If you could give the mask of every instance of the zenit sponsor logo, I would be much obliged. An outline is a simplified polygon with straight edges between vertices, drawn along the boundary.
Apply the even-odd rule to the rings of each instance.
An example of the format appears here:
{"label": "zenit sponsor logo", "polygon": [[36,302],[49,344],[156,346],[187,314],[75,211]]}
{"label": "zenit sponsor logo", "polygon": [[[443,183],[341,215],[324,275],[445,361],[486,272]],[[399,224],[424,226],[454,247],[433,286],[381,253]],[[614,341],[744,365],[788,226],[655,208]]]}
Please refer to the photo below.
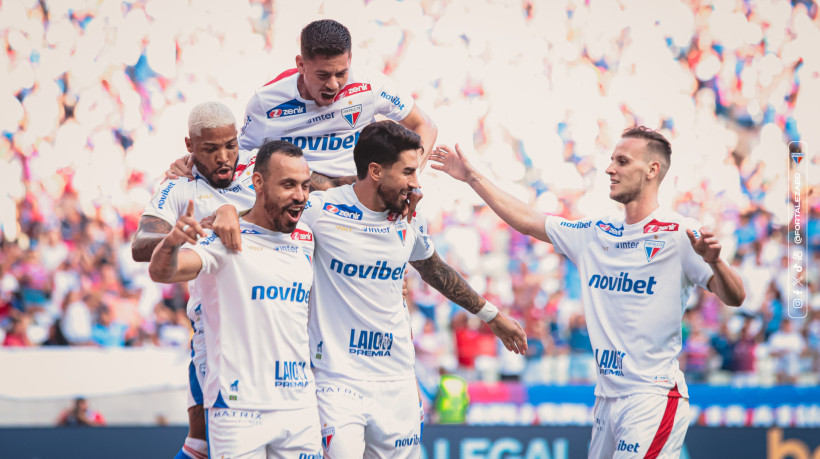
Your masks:
{"label": "zenit sponsor logo", "polygon": [[402,438],[395,441],[394,446],[396,448],[400,448],[410,446],[418,446],[420,443],[420,439],[418,435],[414,434],[412,437]]}
{"label": "zenit sponsor logo", "polygon": [[600,220],[596,224],[597,227],[606,233],[616,237],[621,237],[623,234],[623,230],[624,230],[623,226],[617,227],[610,223],[606,223]]}
{"label": "zenit sponsor logo", "polygon": [[303,114],[306,110],[305,104],[295,99],[283,103],[266,112],[268,119],[277,118]]}
{"label": "zenit sponsor logo", "polygon": [[295,229],[291,234],[291,239],[299,241],[313,241],[313,233],[299,229]]}
{"label": "zenit sponsor logo", "polygon": [[281,361],[277,360],[275,363],[275,387],[305,387],[310,383],[306,372],[306,362],[298,361]]}
{"label": "zenit sponsor logo", "polygon": [[341,204],[336,204],[326,203],[322,209],[333,214],[345,218],[356,220],[362,220],[363,213],[355,206],[349,206]]}
{"label": "zenit sponsor logo", "polygon": [[570,228],[577,229],[589,228],[591,225],[591,221],[585,222],[579,222],[581,221],[573,222],[561,221],[558,226],[562,226]]}
{"label": "zenit sponsor logo", "polygon": [[636,280],[630,279],[628,273],[622,272],[617,277],[595,274],[591,277],[588,286],[600,289],[627,293],[631,292],[650,295],[654,294],[653,288],[657,283],[654,276],[650,276],[648,280]]}
{"label": "zenit sponsor logo", "polygon": [[333,119],[335,115],[335,112],[319,115],[310,119],[305,123],[308,124],[312,124],[317,122],[326,120]]}
{"label": "zenit sponsor logo", "polygon": [[264,286],[258,285],[252,287],[252,300],[278,300],[290,302],[303,303],[308,304],[310,289],[305,289],[302,283],[298,283],[294,282],[291,287],[278,286],[274,285],[270,286]]}
{"label": "zenit sponsor logo", "polygon": [[634,241],[630,241],[628,242],[619,242],[615,244],[615,248],[618,249],[632,249],[637,248],[639,243]]}
{"label": "zenit sponsor logo", "polygon": [[361,93],[371,91],[371,85],[367,83],[353,83],[346,86],[338,93],[334,99],[334,101],[338,101],[342,98],[352,96]]}
{"label": "zenit sponsor logo", "polygon": [[281,140],[289,142],[304,150],[317,151],[333,151],[341,149],[349,149],[353,148],[358,140],[360,133],[358,132],[343,137],[339,137],[334,133],[327,134],[320,136],[298,136],[294,137],[286,136],[281,137]]}
{"label": "zenit sponsor logo", "polygon": [[377,261],[375,265],[368,265],[354,264],[350,263],[346,264],[336,259],[332,259],[330,265],[330,271],[334,270],[338,273],[350,277],[357,277],[362,279],[385,280],[402,280],[406,263],[400,267],[392,268],[388,266],[386,261]]}
{"label": "zenit sponsor logo", "polygon": [[390,351],[392,348],[393,338],[393,334],[388,332],[381,332],[369,330],[361,330],[351,329],[350,333],[349,350],[350,354],[367,356],[371,357],[390,356]]}
{"label": "zenit sponsor logo", "polygon": [[668,231],[673,232],[678,231],[679,226],[677,223],[665,222],[661,222],[655,219],[650,222],[644,226],[644,233],[654,233],[664,231]]}
{"label": "zenit sponsor logo", "polygon": [[171,189],[176,185],[176,182],[170,182],[165,188],[160,191],[160,198],[157,204],[158,209],[163,209],[166,202]]}
{"label": "zenit sponsor logo", "polygon": [[393,103],[393,105],[397,106],[400,110],[404,110],[404,104],[403,104],[398,96],[390,95],[383,91],[380,95],[383,98],[388,100]]}
{"label": "zenit sponsor logo", "polygon": [[627,353],[614,349],[606,349],[602,350],[595,348],[594,352],[595,358],[599,368],[599,374],[606,375],[624,376],[623,369],[623,361]]}

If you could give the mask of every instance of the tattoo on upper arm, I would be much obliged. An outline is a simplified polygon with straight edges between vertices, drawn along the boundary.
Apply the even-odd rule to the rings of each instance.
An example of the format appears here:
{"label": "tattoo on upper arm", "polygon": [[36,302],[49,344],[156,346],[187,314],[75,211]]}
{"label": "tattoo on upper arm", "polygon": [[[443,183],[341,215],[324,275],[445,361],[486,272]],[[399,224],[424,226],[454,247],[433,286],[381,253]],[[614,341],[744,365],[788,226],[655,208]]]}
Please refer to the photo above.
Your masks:
{"label": "tattoo on upper arm", "polygon": [[132,242],[132,256],[135,261],[150,261],[151,255],[154,249],[165,236],[172,231],[173,226],[164,220],[157,217],[149,216],[142,216],[139,222],[139,226]]}
{"label": "tattoo on upper arm", "polygon": [[355,183],[357,178],[355,175],[332,178],[320,173],[312,172],[310,179],[310,191],[322,191],[343,185]]}
{"label": "tattoo on upper arm", "polygon": [[481,298],[472,288],[466,280],[457,272],[440,258],[436,252],[431,257],[425,260],[414,261],[410,263],[420,274],[423,280],[441,293],[450,300],[462,307],[473,314],[477,313],[482,307]]}

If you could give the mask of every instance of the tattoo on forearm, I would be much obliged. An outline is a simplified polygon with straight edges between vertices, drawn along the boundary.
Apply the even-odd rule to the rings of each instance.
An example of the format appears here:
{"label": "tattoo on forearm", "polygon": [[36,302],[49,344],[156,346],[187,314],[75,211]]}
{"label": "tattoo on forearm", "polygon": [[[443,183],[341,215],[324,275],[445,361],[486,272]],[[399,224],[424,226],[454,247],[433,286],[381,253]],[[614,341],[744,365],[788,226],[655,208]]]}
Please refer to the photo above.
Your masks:
{"label": "tattoo on forearm", "polygon": [[436,252],[429,259],[411,262],[411,264],[420,274],[423,280],[441,293],[450,300],[467,310],[469,312],[475,314],[482,308],[481,297],[472,288],[466,280],[457,272],[440,258]]}
{"label": "tattoo on forearm", "polygon": [[159,243],[173,228],[169,223],[159,218],[150,216],[143,216],[140,220],[138,230],[132,242],[132,256],[135,261],[142,262],[149,262],[154,249]]}
{"label": "tattoo on forearm", "polygon": [[321,191],[347,184],[355,183],[357,179],[355,175],[332,178],[316,172],[312,172],[310,179],[310,191]]}

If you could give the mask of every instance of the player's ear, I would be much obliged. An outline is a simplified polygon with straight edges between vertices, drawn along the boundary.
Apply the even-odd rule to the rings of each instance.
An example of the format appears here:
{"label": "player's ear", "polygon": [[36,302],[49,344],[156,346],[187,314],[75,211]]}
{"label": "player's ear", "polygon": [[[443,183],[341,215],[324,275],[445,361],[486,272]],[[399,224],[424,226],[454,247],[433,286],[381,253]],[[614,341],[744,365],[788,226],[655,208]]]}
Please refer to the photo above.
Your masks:
{"label": "player's ear", "polygon": [[378,181],[382,177],[383,169],[381,165],[375,162],[371,162],[368,167],[369,174],[373,180]]}
{"label": "player's ear", "polygon": [[649,162],[649,169],[647,174],[647,178],[651,180],[656,178],[659,175],[661,166],[659,161],[655,160]]}
{"label": "player's ear", "polygon": [[263,192],[264,186],[264,181],[262,176],[260,172],[254,172],[251,178],[254,189],[258,194]]}
{"label": "player's ear", "polygon": [[192,141],[189,137],[185,137],[185,141],[186,147],[188,152],[193,153],[193,145]]}
{"label": "player's ear", "polygon": [[295,63],[299,73],[304,74],[304,61],[302,56],[300,55],[296,55],[295,59]]}

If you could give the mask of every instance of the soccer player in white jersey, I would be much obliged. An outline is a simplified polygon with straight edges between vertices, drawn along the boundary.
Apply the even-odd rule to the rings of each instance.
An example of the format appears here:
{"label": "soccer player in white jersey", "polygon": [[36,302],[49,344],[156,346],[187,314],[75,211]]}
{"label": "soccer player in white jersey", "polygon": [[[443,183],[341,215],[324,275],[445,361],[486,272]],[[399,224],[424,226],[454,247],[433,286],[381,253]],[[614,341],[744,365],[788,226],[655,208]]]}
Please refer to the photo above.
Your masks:
{"label": "soccer player in white jersey", "polygon": [[205,232],[194,217],[193,200],[189,201],[187,210],[155,249],[149,267],[152,280],[169,283],[198,279],[203,311],[208,367],[204,389],[210,456],[238,458],[318,458],[322,456],[318,412],[307,337],[308,305],[313,277],[313,235],[307,226],[299,222],[309,191],[310,171],[300,149],[287,141],[270,141],[259,149],[252,177],[256,200],[252,208],[240,221],[242,251],[231,251],[213,231]]}
{"label": "soccer player in white jersey", "polygon": [[436,126],[415,104],[411,94],[400,89],[388,78],[380,73],[354,72],[351,68],[352,42],[349,30],[337,21],[326,19],[312,22],[302,29],[300,54],[295,57],[296,68],[285,71],[256,91],[247,104],[243,127],[239,139],[241,148],[254,149],[267,140],[280,139],[290,141],[302,148],[312,172],[312,188],[321,190],[356,181],[356,169],[352,158],[353,148],[363,128],[374,121],[374,115],[380,115],[397,121],[421,136],[424,148],[421,161],[422,168],[434,144],[437,132]]}
{"label": "soccer player in white jersey", "polygon": [[[148,262],[155,247],[171,230],[181,215],[185,213],[189,199],[194,201],[194,217],[198,220],[208,219],[210,223],[232,249],[238,248],[239,238],[238,218],[235,209],[245,210],[251,208],[255,199],[255,193],[250,187],[250,176],[256,152],[238,150],[237,130],[234,115],[226,105],[216,102],[205,102],[194,107],[189,116],[189,136],[184,140],[194,162],[193,178],[180,178],[164,182],[159,188],[146,207],[140,220],[138,230],[132,242],[132,255],[135,260]],[[189,432],[184,445],[177,455],[177,459],[201,459],[207,457],[206,434],[201,387],[205,373],[205,342],[201,320],[200,297],[194,282],[190,282],[189,289],[188,315],[195,331],[192,341],[192,361],[189,367],[189,395],[188,400]]]}
{"label": "soccer player in white jersey", "polygon": [[519,232],[553,244],[557,252],[566,255],[578,268],[584,288],[582,294],[589,334],[598,367],[594,421],[589,458],[619,457],[679,457],[689,422],[688,389],[676,358],[681,349],[681,322],[686,303],[695,285],[713,291],[726,305],[739,306],[746,296],[741,279],[720,257],[721,245],[711,230],[701,227],[697,221],[660,208],[658,200],[659,184],[670,167],[671,145],[661,134],[644,127],[626,129],[614,150],[607,173],[610,177],[610,198],[624,205],[624,215],[592,217],[574,221],[542,214],[500,189],[475,170],[459,148],[440,147],[431,155],[432,167],[469,184],[502,219]]}
{"label": "soccer player in white jersey", "polygon": [[518,353],[526,352],[526,337],[521,327],[476,293],[462,277],[438,256],[428,235],[425,219],[419,215],[410,223],[400,217],[411,189],[418,185],[417,173],[422,145],[418,135],[389,119],[368,125],[362,132],[354,151],[358,177],[355,183],[312,193],[302,219],[313,230],[316,244],[314,289],[311,295],[309,331],[325,453],[328,458],[351,458],[370,457],[391,458],[420,457],[419,399],[414,372],[414,353],[407,311],[402,299],[402,282],[408,262],[417,269],[423,279],[449,299],[483,319],[509,350]]}

